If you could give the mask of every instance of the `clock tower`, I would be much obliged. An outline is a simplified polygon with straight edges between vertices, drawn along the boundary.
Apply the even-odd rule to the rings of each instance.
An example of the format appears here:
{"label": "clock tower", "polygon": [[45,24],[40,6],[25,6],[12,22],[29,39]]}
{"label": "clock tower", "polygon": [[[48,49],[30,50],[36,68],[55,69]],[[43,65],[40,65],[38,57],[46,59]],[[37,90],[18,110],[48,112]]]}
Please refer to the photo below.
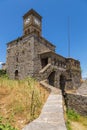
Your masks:
{"label": "clock tower", "polygon": [[30,11],[26,13],[23,17],[23,31],[24,35],[28,35],[34,33],[35,33],[40,36],[41,36],[42,28],[42,18],[37,12],[32,9]]}

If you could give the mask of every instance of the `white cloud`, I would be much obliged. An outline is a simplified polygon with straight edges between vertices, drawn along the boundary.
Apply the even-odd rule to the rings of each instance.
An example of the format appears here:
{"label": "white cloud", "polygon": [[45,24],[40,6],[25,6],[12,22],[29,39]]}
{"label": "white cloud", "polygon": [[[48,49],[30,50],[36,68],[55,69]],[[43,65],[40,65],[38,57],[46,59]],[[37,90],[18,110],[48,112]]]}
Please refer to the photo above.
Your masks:
{"label": "white cloud", "polygon": [[82,75],[83,78],[87,78],[87,72],[83,72]]}
{"label": "white cloud", "polygon": [[3,62],[0,62],[0,64],[1,66]]}

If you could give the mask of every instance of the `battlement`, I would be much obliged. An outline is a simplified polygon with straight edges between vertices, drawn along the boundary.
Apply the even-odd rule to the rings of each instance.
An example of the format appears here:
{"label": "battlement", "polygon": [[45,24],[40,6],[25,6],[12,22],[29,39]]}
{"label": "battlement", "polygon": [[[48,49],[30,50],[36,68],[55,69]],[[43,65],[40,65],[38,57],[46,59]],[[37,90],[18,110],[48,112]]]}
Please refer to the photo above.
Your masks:
{"label": "battlement", "polygon": [[72,58],[66,58],[66,61],[67,69],[69,69],[81,71],[80,64],[81,63],[77,60]]}

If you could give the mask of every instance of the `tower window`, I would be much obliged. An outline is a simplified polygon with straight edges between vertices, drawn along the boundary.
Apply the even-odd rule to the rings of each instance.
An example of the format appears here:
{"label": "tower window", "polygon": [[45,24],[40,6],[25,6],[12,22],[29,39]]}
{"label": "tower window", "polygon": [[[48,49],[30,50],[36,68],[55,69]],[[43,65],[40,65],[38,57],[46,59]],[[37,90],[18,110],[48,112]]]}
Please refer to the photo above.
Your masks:
{"label": "tower window", "polygon": [[18,62],[18,57],[16,57],[16,62]]}

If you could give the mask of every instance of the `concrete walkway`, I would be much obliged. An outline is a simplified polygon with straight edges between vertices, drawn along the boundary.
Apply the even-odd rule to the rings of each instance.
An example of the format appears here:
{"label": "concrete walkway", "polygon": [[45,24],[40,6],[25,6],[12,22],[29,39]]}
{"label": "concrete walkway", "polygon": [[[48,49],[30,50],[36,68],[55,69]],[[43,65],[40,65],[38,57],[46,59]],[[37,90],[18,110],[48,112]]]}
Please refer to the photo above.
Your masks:
{"label": "concrete walkway", "polygon": [[23,130],[67,130],[65,124],[63,112],[62,97],[61,91],[60,90],[53,87],[43,82],[41,82],[42,85],[50,89],[51,87],[51,93],[48,98],[47,101],[44,106],[40,115],[38,119],[35,120],[23,128]]}

